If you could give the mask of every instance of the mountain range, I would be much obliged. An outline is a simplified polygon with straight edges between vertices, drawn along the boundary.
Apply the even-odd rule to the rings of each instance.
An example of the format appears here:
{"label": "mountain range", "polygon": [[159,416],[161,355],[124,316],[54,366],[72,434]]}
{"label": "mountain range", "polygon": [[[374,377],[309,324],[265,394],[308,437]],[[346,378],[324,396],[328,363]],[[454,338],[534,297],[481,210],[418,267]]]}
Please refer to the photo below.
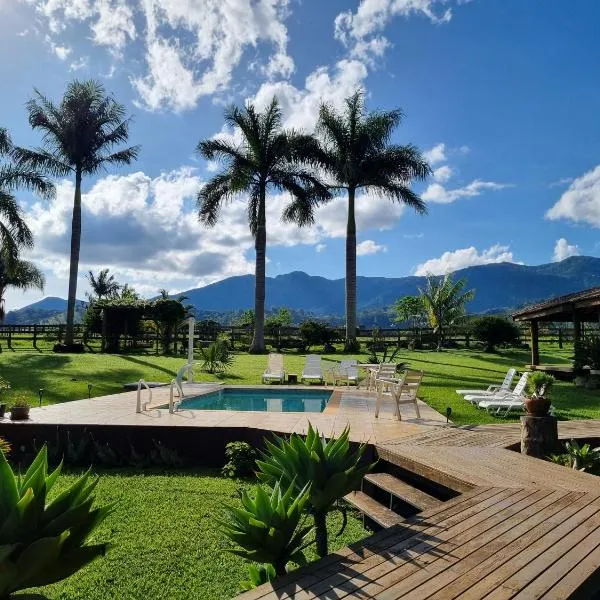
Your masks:
{"label": "mountain range", "polygon": [[[468,267],[455,272],[454,277],[467,279],[468,287],[476,290],[475,297],[468,307],[470,313],[504,312],[531,303],[600,285],[600,258],[577,256],[557,262],[535,266],[501,263]],[[267,278],[266,285],[267,310],[284,306],[306,315],[340,317],[344,314],[344,279],[332,280],[298,271]],[[254,307],[254,275],[242,275],[228,278],[206,286],[185,291],[180,294],[187,297],[186,303],[194,306],[204,319],[212,314],[234,313]],[[357,277],[359,322],[362,315],[382,313],[400,297],[418,294],[418,289],[425,284],[425,277],[411,276],[398,278],[376,277]],[[53,297],[8,313],[5,322],[17,324],[46,322],[50,319],[60,319],[66,308],[66,300]]]}

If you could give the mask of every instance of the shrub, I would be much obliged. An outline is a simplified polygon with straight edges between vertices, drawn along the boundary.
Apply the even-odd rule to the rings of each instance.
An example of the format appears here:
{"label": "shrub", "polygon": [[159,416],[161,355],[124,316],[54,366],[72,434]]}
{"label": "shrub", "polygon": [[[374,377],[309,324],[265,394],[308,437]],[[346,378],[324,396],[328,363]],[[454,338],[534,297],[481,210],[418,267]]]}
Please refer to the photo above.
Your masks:
{"label": "shrub", "polygon": [[600,447],[596,448],[592,448],[590,444],[586,443],[581,446],[579,444],[576,440],[573,439],[565,443],[565,448],[569,461],[570,466],[575,470],[586,471],[593,471],[600,466]]}
{"label": "shrub", "polygon": [[219,339],[210,344],[205,348],[201,348],[200,351],[202,359],[202,369],[212,374],[218,371],[224,371],[233,363],[233,357],[229,350],[228,343],[224,340]]}
{"label": "shrub", "polygon": [[529,395],[537,397],[548,396],[555,381],[555,377],[542,371],[535,371],[529,375],[527,382],[526,390]]}
{"label": "shrub", "polygon": [[271,564],[257,565],[250,564],[248,568],[249,579],[241,582],[241,591],[247,591],[273,580],[276,576],[275,570]]}
{"label": "shrub", "polygon": [[47,495],[60,477],[61,466],[48,475],[47,449],[43,446],[23,477],[16,477],[2,452],[0,455],[0,573],[0,597],[5,598],[17,590],[51,584],[68,577],[96,558],[104,554],[107,544],[84,545],[87,539],[112,510],[112,505],[93,509],[93,492],[98,480],[90,481],[89,471],[47,503]]}
{"label": "shrub", "polygon": [[324,346],[330,347],[332,342],[335,340],[335,333],[327,324],[312,320],[308,320],[300,323],[300,333],[303,339],[305,340],[307,347],[322,345]]}
{"label": "shrub", "polygon": [[486,316],[474,319],[471,324],[471,331],[475,338],[484,343],[486,352],[493,352],[496,346],[503,344],[513,344],[519,341],[519,328],[513,323],[504,318],[492,316]]}
{"label": "shrub", "polygon": [[10,398],[10,404],[11,408],[30,408],[31,406],[28,395],[21,393],[13,393]]}
{"label": "shrub", "polygon": [[310,491],[309,503],[315,524],[317,552],[320,557],[324,557],[328,552],[328,536],[326,522],[327,514],[339,500],[352,491],[359,488],[364,475],[370,471],[374,465],[362,465],[362,459],[366,446],[362,445],[354,452],[350,451],[349,428],[345,429],[337,439],[324,440],[309,422],[307,437],[303,438],[297,434],[292,434],[288,440],[275,436],[275,443],[266,441],[267,449],[256,462],[258,469],[257,475],[259,480],[271,486],[279,482],[283,485],[294,487],[299,494],[306,489]]}
{"label": "shrub", "polygon": [[4,455],[8,455],[10,453],[11,447],[10,443],[5,439],[0,437],[0,452],[4,454]]}
{"label": "shrub", "polygon": [[286,565],[291,561],[301,565],[306,562],[303,552],[304,548],[310,543],[307,539],[312,530],[311,526],[301,527],[304,508],[309,496],[309,490],[307,485],[298,494],[293,483],[283,493],[279,481],[268,494],[260,485],[255,488],[254,498],[245,491],[241,495],[242,509],[235,507],[227,507],[230,519],[221,523],[223,532],[229,539],[242,548],[230,551],[248,560],[272,565],[278,576],[286,573]]}
{"label": "shrub", "polygon": [[255,462],[257,454],[253,447],[246,442],[240,441],[231,442],[226,445],[225,454],[228,460],[222,469],[222,475],[228,477],[247,476],[252,474],[255,466]]}

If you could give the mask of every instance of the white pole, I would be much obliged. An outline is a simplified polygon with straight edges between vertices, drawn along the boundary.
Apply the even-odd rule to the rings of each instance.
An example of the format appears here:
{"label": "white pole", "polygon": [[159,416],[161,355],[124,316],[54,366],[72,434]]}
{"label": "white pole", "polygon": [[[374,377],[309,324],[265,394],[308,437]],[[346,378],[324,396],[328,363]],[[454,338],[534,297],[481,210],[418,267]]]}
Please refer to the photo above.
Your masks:
{"label": "white pole", "polygon": [[193,383],[193,372],[194,350],[194,336],[195,320],[193,316],[188,317],[188,364],[187,383]]}

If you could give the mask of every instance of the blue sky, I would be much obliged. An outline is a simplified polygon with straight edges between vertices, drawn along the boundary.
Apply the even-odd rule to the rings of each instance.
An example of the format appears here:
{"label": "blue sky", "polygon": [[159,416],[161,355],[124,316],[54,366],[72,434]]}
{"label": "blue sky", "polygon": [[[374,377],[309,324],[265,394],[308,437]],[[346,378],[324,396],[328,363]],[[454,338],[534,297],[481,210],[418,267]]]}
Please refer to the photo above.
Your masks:
{"label": "blue sky", "polygon": [[[71,78],[99,78],[134,116],[130,141],[143,145],[139,160],[132,166],[84,181],[84,218],[79,298],[87,291],[85,272],[106,267],[148,296],[161,287],[180,291],[253,270],[253,252],[241,198],[225,209],[220,226],[210,231],[199,224],[194,211],[195,194],[216,169],[193,154],[199,139],[233,133],[223,130],[222,112],[225,105],[251,100],[261,107],[276,93],[283,107],[286,125],[311,130],[321,100],[338,105],[359,86],[365,88],[369,108],[402,108],[407,116],[394,141],[416,143],[431,160],[435,177],[415,187],[429,204],[429,215],[421,218],[383,199],[362,196],[358,210],[359,274],[395,277],[428,272],[439,273],[475,264],[503,261],[539,264],[577,254],[600,255],[600,83],[598,74],[600,5],[590,0],[527,2],[520,0],[378,0],[317,2],[313,0],[0,0],[0,122],[20,145],[36,145],[40,137],[28,128],[23,105],[35,86],[57,101]],[[300,270],[332,278],[344,276],[345,199],[340,197],[318,211],[318,226],[304,230],[278,222],[285,197],[272,197],[268,214],[268,275]],[[47,274],[46,295],[66,296],[72,182],[59,180],[57,198],[51,204],[20,194],[37,242],[30,256]],[[38,292],[8,292],[8,309],[42,298]]]}

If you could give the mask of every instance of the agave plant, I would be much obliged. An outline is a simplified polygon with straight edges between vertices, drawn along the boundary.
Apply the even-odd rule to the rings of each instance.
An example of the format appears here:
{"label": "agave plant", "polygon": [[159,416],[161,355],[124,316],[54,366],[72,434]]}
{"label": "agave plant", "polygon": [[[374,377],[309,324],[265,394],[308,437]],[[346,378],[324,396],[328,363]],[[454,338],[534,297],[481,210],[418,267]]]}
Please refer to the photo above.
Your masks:
{"label": "agave plant", "polygon": [[241,582],[240,586],[242,591],[247,591],[271,581],[277,576],[274,568],[271,564],[259,565],[250,564],[248,568],[249,579]]}
{"label": "agave plant", "polygon": [[226,340],[216,340],[205,348],[200,348],[202,359],[202,368],[209,373],[213,374],[218,371],[224,371],[233,363],[233,357],[230,352]]}
{"label": "agave plant", "polygon": [[583,471],[589,471],[600,465],[600,447],[592,448],[590,444],[586,443],[580,446],[576,440],[573,439],[565,443],[565,448],[571,465],[573,469]]}
{"label": "agave plant", "polygon": [[62,464],[48,475],[47,449],[44,445],[23,477],[16,475],[0,451],[0,599],[4,599],[17,590],[51,584],[71,575],[106,551],[107,544],[85,545],[87,538],[112,510],[113,505],[93,509],[94,498],[92,494],[99,479],[91,481],[89,471],[47,503],[47,495],[60,476]]}
{"label": "agave plant", "polygon": [[288,440],[275,436],[275,444],[267,440],[266,445],[267,450],[257,462],[259,480],[270,485],[280,481],[282,485],[295,486],[297,490],[309,488],[310,492],[309,501],[310,511],[314,518],[317,552],[321,558],[328,554],[328,535],[326,521],[327,514],[339,500],[352,491],[358,489],[365,474],[373,468],[374,464],[363,464],[362,458],[366,447],[363,443],[355,452],[350,452],[349,427],[347,427],[337,439],[326,440],[309,422],[307,437],[303,438],[297,434],[292,434]]}
{"label": "agave plant", "polygon": [[262,487],[258,486],[253,497],[244,491],[241,496],[242,508],[227,507],[230,517],[229,521],[221,523],[224,534],[241,548],[230,551],[250,561],[272,565],[277,575],[286,574],[286,564],[291,561],[303,565],[306,561],[302,550],[312,542],[307,539],[312,530],[312,526],[302,526],[303,511],[309,496],[309,490],[307,485],[298,494],[293,483],[283,492],[280,484],[276,482],[269,495]]}

